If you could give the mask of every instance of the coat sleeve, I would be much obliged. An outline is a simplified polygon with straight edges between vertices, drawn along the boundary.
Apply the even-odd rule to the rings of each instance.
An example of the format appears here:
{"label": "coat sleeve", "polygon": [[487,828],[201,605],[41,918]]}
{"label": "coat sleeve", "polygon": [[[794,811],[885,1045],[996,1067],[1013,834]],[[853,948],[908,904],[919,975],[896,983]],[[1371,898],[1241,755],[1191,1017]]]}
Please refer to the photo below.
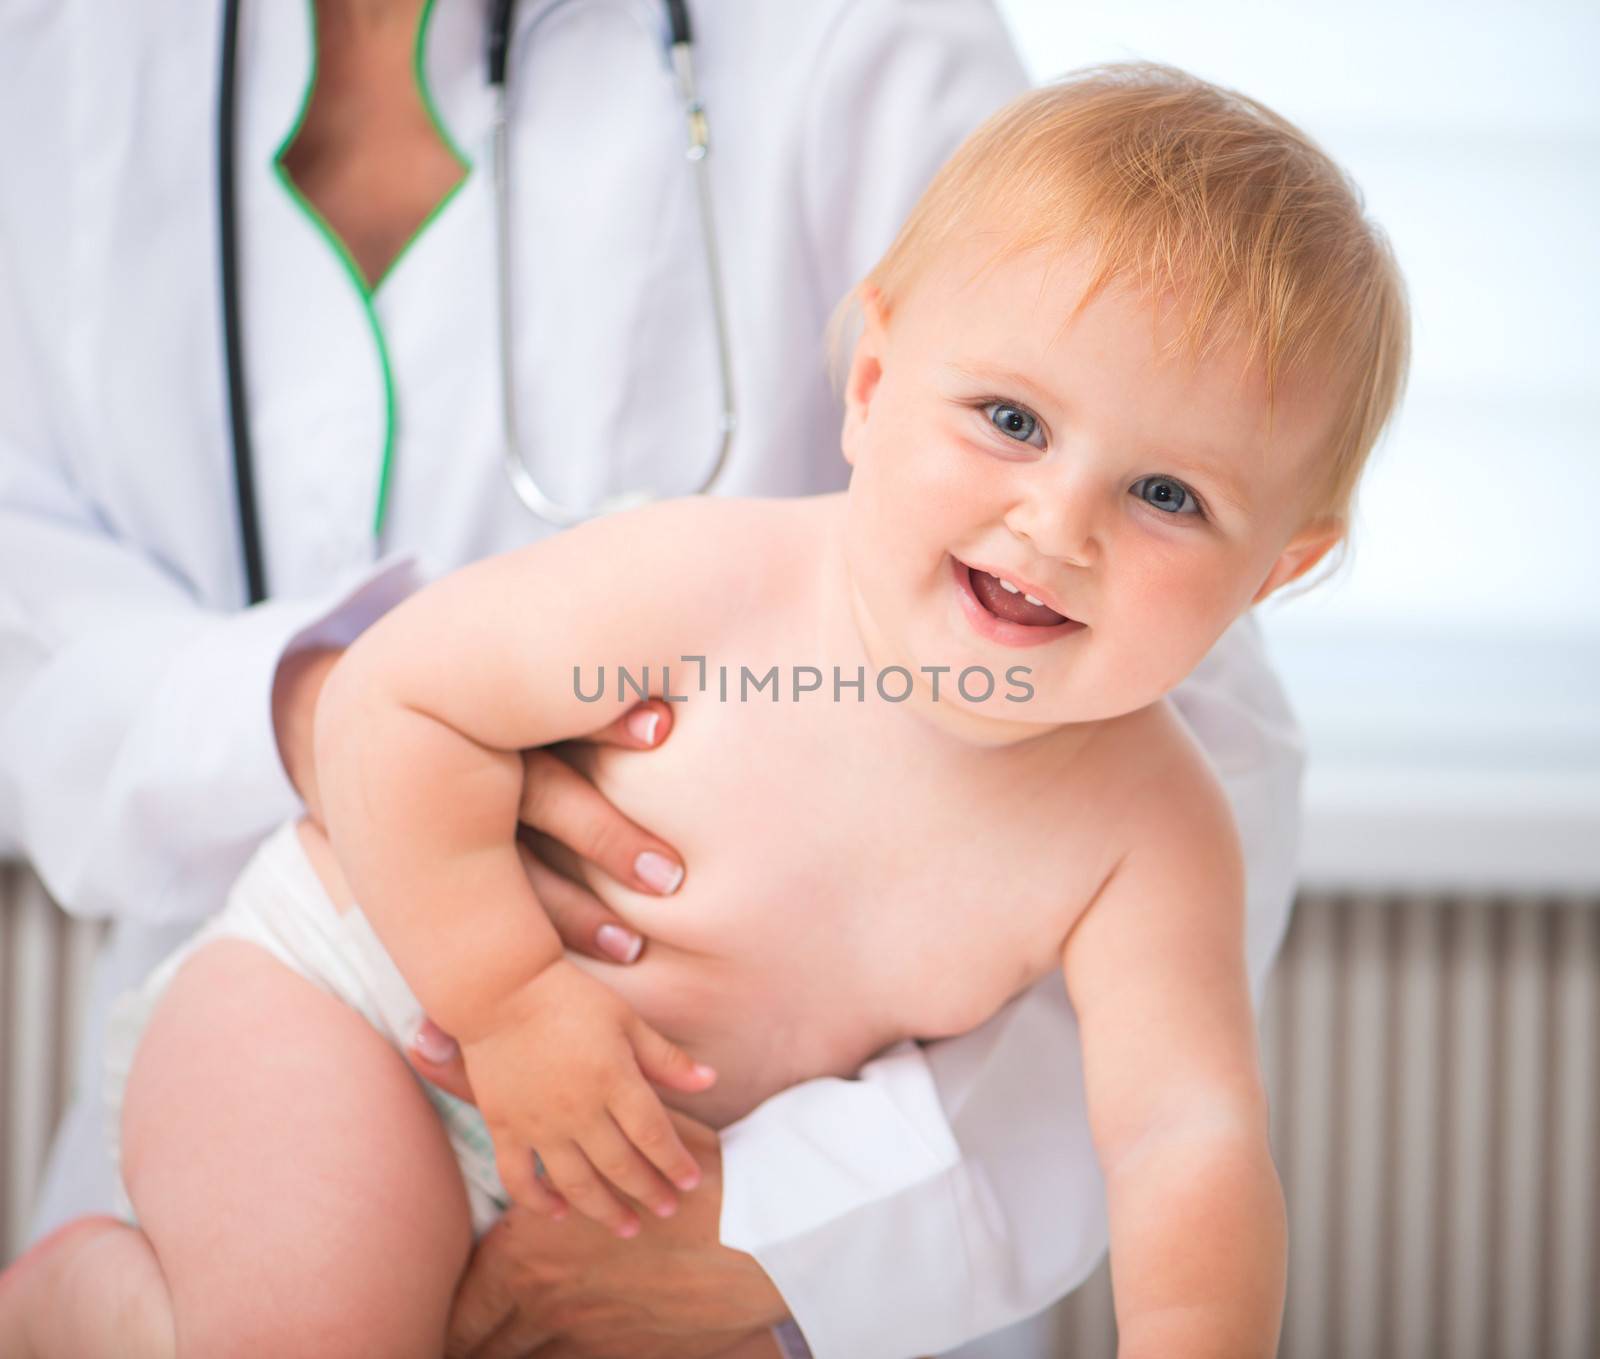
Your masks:
{"label": "coat sleeve", "polygon": [[347,639],[416,584],[409,564],[386,564],[312,599],[231,611],[205,606],[190,586],[152,555],[123,540],[73,483],[69,460],[49,416],[48,363],[21,296],[17,221],[0,200],[0,847],[29,857],[57,899],[75,913],[158,922],[198,918],[214,909],[260,836],[299,807],[278,755],[269,711],[272,682],[280,656],[303,641]]}
{"label": "coat sleeve", "polygon": [[[781,1093],[724,1132],[723,1241],[754,1256],[784,1294],[796,1327],[817,1359],[887,1359],[941,1352],[1025,1318],[1071,1290],[1094,1271],[1108,1240],[1104,1191],[1086,1119],[1078,1029],[1059,976],[1051,976],[970,1035],[929,1045],[905,1044],[867,1065],[854,1080],[814,1080]],[[840,296],[870,268],[933,173],[969,130],[1024,86],[1015,52],[990,5],[958,0],[857,0],[841,9],[815,88],[806,180],[813,269],[828,302]],[[1291,897],[1301,759],[1299,736],[1250,619],[1233,629],[1172,700],[1217,767],[1234,809],[1247,856],[1250,970],[1258,997],[1287,921]]]}

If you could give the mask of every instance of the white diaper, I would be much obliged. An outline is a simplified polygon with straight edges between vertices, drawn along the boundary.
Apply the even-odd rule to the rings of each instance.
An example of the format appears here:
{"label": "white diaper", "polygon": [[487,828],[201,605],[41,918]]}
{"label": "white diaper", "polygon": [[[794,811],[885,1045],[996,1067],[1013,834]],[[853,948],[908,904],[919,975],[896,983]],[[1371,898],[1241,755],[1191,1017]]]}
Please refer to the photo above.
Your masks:
{"label": "white diaper", "polygon": [[[266,949],[286,965],[362,1015],[398,1051],[407,1047],[423,1017],[422,1008],[358,907],[338,914],[305,854],[293,824],[285,824],[265,841],[234,884],[223,910],[155,970],[138,990],[123,993],[112,1006],[107,1024],[104,1090],[121,1213],[131,1224],[136,1220],[120,1176],[120,1113],[127,1077],[138,1042],[157,1001],[186,959],[203,944],[222,937],[244,939]],[[504,1211],[508,1201],[496,1169],[492,1143],[477,1109],[418,1078],[441,1118],[466,1185],[475,1237],[482,1235]]]}

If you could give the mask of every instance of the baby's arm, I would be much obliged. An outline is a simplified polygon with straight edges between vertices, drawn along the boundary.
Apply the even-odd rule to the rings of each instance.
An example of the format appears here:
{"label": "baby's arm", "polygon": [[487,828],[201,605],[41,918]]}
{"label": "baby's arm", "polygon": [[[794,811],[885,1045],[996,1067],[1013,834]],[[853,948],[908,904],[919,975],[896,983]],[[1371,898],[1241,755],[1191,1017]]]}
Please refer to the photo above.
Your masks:
{"label": "baby's arm", "polygon": [[1236,832],[1220,789],[1199,779],[1157,793],[1147,836],[1124,858],[1067,939],[1062,955],[1067,988],[1080,1021],[1088,1114],[1108,1193],[1111,1264],[1121,1359],[1147,1356],[1234,1359],[1275,1354],[1285,1289],[1286,1220],[1283,1196],[1270,1153],[1267,1103],[1258,1067],[1243,936],[1244,873]]}
{"label": "baby's arm", "polygon": [[684,500],[604,519],[450,575],[399,606],[362,635],[336,667],[319,702],[314,743],[328,831],[353,893],[428,1014],[459,1039],[507,1189],[520,1203],[553,1206],[533,1174],[533,1147],[557,1188],[581,1209],[627,1232],[638,1225],[597,1179],[596,1170],[635,1196],[670,1211],[670,1192],[641,1156],[685,1189],[698,1175],[646,1078],[687,1091],[703,1090],[713,1079],[640,1021],[615,993],[568,962],[519,862],[516,841],[524,748],[569,738],[601,726],[619,708],[614,691],[599,704],[579,699],[573,670],[581,665],[588,693],[596,666],[650,669],[650,691],[663,692],[662,663],[711,649],[712,601],[727,600],[728,551],[726,509]]}

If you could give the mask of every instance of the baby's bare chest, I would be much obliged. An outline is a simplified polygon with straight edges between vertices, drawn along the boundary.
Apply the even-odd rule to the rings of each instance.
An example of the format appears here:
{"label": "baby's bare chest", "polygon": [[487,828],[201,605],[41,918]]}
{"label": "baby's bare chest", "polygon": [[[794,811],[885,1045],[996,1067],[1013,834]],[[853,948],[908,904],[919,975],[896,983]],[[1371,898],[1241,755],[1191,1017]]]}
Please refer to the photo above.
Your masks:
{"label": "baby's bare chest", "polygon": [[[676,706],[674,731],[664,747],[644,755],[603,750],[581,756],[600,790],[629,816],[679,849],[689,872],[673,899],[650,898],[593,875],[591,885],[662,950],[701,964],[718,985],[699,1004],[755,1002],[826,1044],[866,1034],[866,1051],[900,1036],[934,1037],[967,1031],[1057,964],[1063,938],[1114,863],[1112,843],[1081,772],[995,751],[972,751],[970,760],[917,736],[902,716],[822,695],[720,699],[713,688]],[[841,1031],[830,1041],[818,1015],[836,1016]],[[679,983],[693,971],[666,967]]]}

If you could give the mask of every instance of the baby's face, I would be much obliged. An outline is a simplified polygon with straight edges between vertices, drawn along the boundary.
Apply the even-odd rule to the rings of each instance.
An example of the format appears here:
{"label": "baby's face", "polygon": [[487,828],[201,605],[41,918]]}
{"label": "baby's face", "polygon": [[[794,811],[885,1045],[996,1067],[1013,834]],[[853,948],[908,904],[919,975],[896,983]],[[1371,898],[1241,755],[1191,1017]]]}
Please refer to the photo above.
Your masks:
{"label": "baby's face", "polygon": [[[876,667],[949,665],[935,709],[985,742],[1019,739],[1047,726],[1109,718],[1146,706],[1179,684],[1242,611],[1313,564],[1339,537],[1331,524],[1305,525],[1309,469],[1334,412],[1305,385],[1279,384],[1270,427],[1264,377],[1238,344],[1220,347],[1198,363],[1161,347],[1181,329],[1181,317],[1114,283],[1066,324],[1089,278],[1089,258],[1021,254],[991,265],[992,247],[954,248],[922,277],[887,320],[870,305],[848,383],[844,451],[853,468],[847,520],[847,553],[857,623]],[[984,666],[995,676],[995,696],[977,703],[960,697],[954,679],[965,666]],[[1030,700],[1007,702],[1006,670],[1029,666]],[[966,692],[981,695],[984,683],[974,675]]]}

